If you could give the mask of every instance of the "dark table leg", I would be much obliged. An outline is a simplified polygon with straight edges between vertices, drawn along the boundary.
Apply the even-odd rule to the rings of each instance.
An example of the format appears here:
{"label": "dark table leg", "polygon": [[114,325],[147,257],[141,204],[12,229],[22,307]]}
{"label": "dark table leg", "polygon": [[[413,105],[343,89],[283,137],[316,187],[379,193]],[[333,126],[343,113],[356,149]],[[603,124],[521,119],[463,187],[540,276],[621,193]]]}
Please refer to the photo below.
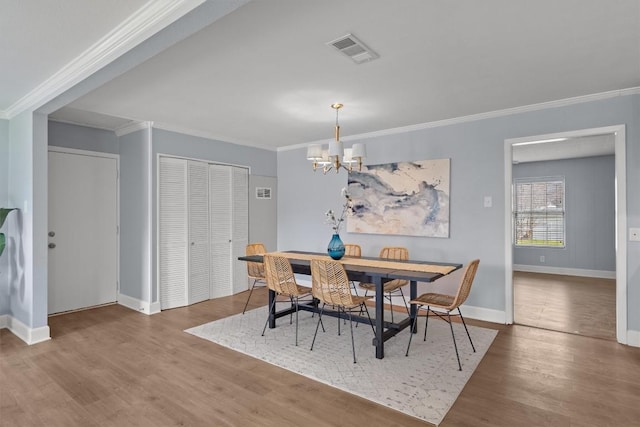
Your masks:
{"label": "dark table leg", "polygon": [[276,297],[276,292],[270,289],[269,290],[269,307],[271,307],[269,315],[269,328],[272,329],[276,327],[275,304],[274,306],[273,302]]}
{"label": "dark table leg", "polygon": [[382,278],[378,276],[372,278],[376,288],[375,305],[376,309],[375,320],[375,336],[374,343],[376,347],[376,358],[380,359],[384,359],[384,340],[383,336],[384,330],[384,298],[382,282]]}
{"label": "dark table leg", "polygon": [[[414,321],[417,315],[417,308],[415,304],[410,304],[410,313],[411,325],[415,325],[414,326],[411,333],[417,333],[417,322]],[[410,284],[410,300],[414,300],[417,296],[417,281],[411,279]]]}

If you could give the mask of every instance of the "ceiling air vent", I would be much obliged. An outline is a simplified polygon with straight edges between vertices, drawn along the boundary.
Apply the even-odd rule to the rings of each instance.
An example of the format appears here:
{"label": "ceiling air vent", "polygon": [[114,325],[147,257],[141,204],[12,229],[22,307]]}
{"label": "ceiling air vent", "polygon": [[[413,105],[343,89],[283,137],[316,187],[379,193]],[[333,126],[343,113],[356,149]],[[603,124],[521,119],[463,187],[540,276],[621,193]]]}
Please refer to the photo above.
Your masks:
{"label": "ceiling air vent", "polygon": [[358,64],[370,61],[379,57],[378,55],[370,49],[363,43],[351,34],[343,36],[326,44],[332,46]]}

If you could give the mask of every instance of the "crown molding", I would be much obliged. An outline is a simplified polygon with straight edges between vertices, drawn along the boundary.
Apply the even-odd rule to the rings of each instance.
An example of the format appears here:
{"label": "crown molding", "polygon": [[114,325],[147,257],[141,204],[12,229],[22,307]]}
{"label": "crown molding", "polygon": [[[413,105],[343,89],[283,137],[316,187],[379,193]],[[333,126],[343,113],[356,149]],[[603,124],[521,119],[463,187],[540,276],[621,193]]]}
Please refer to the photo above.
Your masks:
{"label": "crown molding", "polygon": [[[593,94],[518,107],[477,114],[449,119],[381,130],[367,133],[359,134],[341,138],[342,141],[359,140],[370,138],[392,135],[425,129],[446,126],[468,122],[507,116],[522,113],[566,106],[623,96],[640,94],[640,87],[623,89]],[[323,144],[330,140],[324,139],[324,140],[309,142],[283,147],[279,147],[276,151],[286,151],[304,148],[311,144]]]}
{"label": "crown molding", "polygon": [[117,137],[121,137],[128,134],[138,131],[147,129],[151,129],[153,125],[153,122],[147,121],[140,122],[135,122],[129,123],[116,129],[115,133]]}
{"label": "crown molding", "polygon": [[206,0],[160,0],[148,2],[132,15],[78,56],[11,106],[6,111],[0,111],[0,117],[11,119],[27,109],[35,110],[108,64],[178,19]]}

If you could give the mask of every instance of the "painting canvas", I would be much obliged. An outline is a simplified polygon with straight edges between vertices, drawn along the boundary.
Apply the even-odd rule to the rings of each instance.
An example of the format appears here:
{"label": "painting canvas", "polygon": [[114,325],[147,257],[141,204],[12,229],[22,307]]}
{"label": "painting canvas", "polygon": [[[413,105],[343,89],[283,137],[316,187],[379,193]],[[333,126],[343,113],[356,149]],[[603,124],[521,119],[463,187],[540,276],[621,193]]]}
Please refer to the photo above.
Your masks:
{"label": "painting canvas", "polygon": [[364,166],[360,172],[354,171],[349,173],[348,190],[353,200],[353,214],[347,218],[347,231],[355,233],[391,234],[447,238],[449,233],[450,159],[439,159],[411,162],[403,162]]}

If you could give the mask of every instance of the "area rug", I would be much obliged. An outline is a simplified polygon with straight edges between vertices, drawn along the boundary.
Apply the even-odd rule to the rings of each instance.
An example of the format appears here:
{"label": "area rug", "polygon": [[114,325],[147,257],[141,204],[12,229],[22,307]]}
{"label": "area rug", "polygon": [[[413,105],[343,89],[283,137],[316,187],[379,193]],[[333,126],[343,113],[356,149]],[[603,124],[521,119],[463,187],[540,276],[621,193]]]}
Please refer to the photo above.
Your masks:
{"label": "area rug", "polygon": [[295,323],[289,324],[289,317],[280,318],[275,329],[266,329],[265,337],[261,336],[267,313],[266,307],[257,309],[201,325],[184,331],[194,335],[386,406],[431,423],[438,425],[450,409],[497,334],[495,330],[468,326],[477,352],[473,353],[462,324],[453,323],[463,371],[459,371],[448,324],[436,318],[430,319],[427,341],[423,342],[424,318],[420,319],[418,333],[413,337],[409,357],[404,357],[409,337],[407,329],[385,342],[385,359],[375,359],[375,348],[372,344],[373,332],[369,325],[361,324],[354,329],[357,363],[353,363],[349,323],[341,324],[341,335],[337,335],[338,319],[322,316],[326,332],[319,332],[312,352],[310,348],[317,321],[309,312],[299,312],[299,346],[295,347]]}

